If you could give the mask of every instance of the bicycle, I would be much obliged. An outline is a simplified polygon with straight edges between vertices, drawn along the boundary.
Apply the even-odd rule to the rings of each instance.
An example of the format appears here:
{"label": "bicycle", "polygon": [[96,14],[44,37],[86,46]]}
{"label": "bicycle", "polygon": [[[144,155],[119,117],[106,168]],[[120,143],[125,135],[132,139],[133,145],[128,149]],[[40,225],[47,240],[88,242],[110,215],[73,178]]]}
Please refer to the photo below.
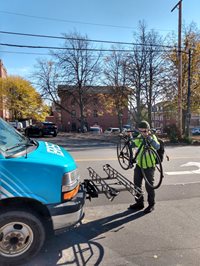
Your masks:
{"label": "bicycle", "polygon": [[[125,170],[127,170],[133,167],[137,160],[137,157],[141,150],[143,148],[140,159],[141,170],[146,183],[151,187],[156,190],[161,185],[163,177],[164,177],[163,172],[162,164],[159,156],[156,150],[152,148],[149,142],[144,138],[142,138],[143,142],[140,147],[134,150],[133,151],[132,144],[132,138],[130,134],[133,131],[128,131],[123,133],[122,134],[121,132],[119,141],[117,145],[117,155],[120,166]],[[149,182],[147,176],[146,178],[145,169],[145,165],[147,165],[147,153],[151,161],[151,164],[154,165],[155,163],[155,170],[154,183],[152,184]]]}
{"label": "bicycle", "polygon": [[131,144],[132,140],[131,136],[128,134],[126,133],[132,133],[132,131],[126,131],[119,134],[119,136],[120,138],[118,143],[117,144],[117,155],[120,166],[125,170],[129,170],[127,169],[131,168],[132,164],[131,158],[133,158],[133,151],[131,147],[133,145]]}

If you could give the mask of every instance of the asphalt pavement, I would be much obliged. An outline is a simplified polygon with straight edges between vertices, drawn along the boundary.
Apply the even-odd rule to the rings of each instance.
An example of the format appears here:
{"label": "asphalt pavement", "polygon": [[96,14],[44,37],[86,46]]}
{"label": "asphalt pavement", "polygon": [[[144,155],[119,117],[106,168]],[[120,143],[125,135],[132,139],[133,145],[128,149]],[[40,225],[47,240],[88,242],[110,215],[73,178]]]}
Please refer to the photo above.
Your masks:
{"label": "asphalt pavement", "polygon": [[200,202],[199,198],[194,198],[184,200],[164,201],[157,203],[155,211],[145,215],[143,211],[133,212],[127,210],[127,204],[122,204],[93,207],[87,206],[85,210],[85,217],[80,225],[72,230],[56,236],[48,240],[40,254],[26,266],[53,266],[57,265],[90,266],[98,265],[107,266],[123,266],[127,265],[138,266],[189,266],[187,265],[199,266],[200,256],[200,232],[199,228],[200,214]]}
{"label": "asphalt pavement", "polygon": [[[123,266],[127,265],[134,266],[200,266],[200,183],[186,185],[182,184],[171,186],[165,185],[158,190],[155,211],[148,214],[144,214],[143,210],[136,212],[131,211],[127,209],[130,197],[126,202],[120,202],[115,201],[100,205],[95,203],[100,202],[99,199],[93,199],[91,203],[88,199],[85,208],[85,216],[81,223],[71,230],[59,235],[49,238],[40,254],[30,262],[26,266],[53,266],[57,265],[90,266],[98,265],[107,266]],[[70,150],[77,149],[84,149],[98,147],[99,145],[112,146],[116,145],[117,137],[105,136],[91,136],[83,134],[72,135],[68,134],[60,135],[56,138],[45,138],[44,140],[56,143]]]}

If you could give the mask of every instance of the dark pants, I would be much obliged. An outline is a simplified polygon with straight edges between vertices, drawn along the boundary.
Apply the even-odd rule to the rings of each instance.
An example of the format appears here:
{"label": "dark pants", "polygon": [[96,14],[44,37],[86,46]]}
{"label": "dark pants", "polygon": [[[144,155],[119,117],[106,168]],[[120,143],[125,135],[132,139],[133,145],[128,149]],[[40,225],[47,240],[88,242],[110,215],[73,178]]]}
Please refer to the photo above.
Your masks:
{"label": "dark pants", "polygon": [[[141,170],[141,169],[137,164],[134,170],[134,182],[135,186],[141,189],[142,189],[142,185],[143,177]],[[155,203],[155,192],[153,188],[151,188],[145,181],[145,186],[148,196],[147,195],[147,200],[150,206],[153,206]],[[151,168],[144,169],[145,174],[149,182],[149,183],[153,185],[154,180],[154,176],[155,168],[153,167]],[[139,198],[135,198],[137,203],[142,204],[143,204],[144,200],[144,197],[142,196]],[[135,195],[138,196],[140,195]]]}

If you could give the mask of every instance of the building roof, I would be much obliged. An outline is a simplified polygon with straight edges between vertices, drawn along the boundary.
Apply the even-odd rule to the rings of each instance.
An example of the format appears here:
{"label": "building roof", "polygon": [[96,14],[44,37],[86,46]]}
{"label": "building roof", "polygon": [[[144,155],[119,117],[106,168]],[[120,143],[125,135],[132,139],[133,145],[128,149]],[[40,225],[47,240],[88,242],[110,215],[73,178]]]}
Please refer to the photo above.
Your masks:
{"label": "building roof", "polygon": [[[115,90],[115,88],[111,86],[87,86],[83,87],[85,91],[86,89],[87,91],[87,93],[90,94],[113,94],[113,93]],[[58,86],[58,92],[65,91],[72,92],[76,89],[78,88],[75,86],[59,85]],[[131,88],[127,87],[125,87],[124,90],[126,90],[128,94],[129,93],[131,92]]]}

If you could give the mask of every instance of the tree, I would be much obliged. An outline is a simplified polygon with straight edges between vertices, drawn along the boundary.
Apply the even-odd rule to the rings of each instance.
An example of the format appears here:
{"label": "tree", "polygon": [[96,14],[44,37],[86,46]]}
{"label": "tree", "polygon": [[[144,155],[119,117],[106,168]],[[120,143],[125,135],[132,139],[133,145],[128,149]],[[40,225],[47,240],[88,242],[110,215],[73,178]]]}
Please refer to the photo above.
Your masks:
{"label": "tree", "polygon": [[165,93],[166,87],[166,63],[163,56],[163,49],[162,45],[163,41],[161,37],[153,30],[151,30],[147,35],[147,54],[145,68],[145,76],[144,83],[145,93],[145,97],[146,99],[145,104],[147,107],[147,115],[150,125],[152,125],[152,107],[157,101],[162,100]]}
{"label": "tree", "polygon": [[32,86],[29,81],[26,80],[20,77],[14,76],[10,76],[1,80],[0,79],[3,90],[4,98],[6,99],[5,101],[6,107],[9,111],[11,115],[12,120],[17,120],[29,118],[32,118],[36,120],[44,120],[47,115],[48,115],[49,109],[47,105],[43,103],[43,101],[40,95]]}
{"label": "tree", "polygon": [[[191,112],[199,112],[200,92],[200,34],[195,24],[191,23],[188,27],[184,27],[183,35],[182,52],[182,102],[183,132],[186,133],[186,122],[189,117],[187,117],[188,101],[188,85],[189,55],[189,49],[191,49],[190,75],[190,87],[191,93],[190,108]],[[168,58],[172,66],[171,75],[175,76],[177,74],[178,64],[178,54],[176,48],[170,53]],[[175,95],[177,95],[177,89]],[[176,96],[176,102],[177,98]]]}
{"label": "tree", "polygon": [[143,118],[148,118],[150,124],[153,122],[151,117],[152,111],[152,105],[157,101],[161,99],[165,89],[165,67],[165,61],[162,55],[162,49],[161,49],[163,42],[162,38],[154,31],[147,32],[147,27],[144,22],[139,22],[139,26],[138,31],[134,33],[133,51],[129,55],[129,65],[128,63],[129,77],[130,85],[132,86],[133,90],[132,98],[135,104],[132,104],[133,116],[135,120],[136,124]]}
{"label": "tree", "polygon": [[54,103],[54,105],[65,110],[66,112],[70,112],[65,106],[61,106],[60,101],[58,94],[58,86],[62,81],[60,72],[55,62],[55,61],[44,59],[38,59],[36,64],[35,66],[35,70],[32,75],[32,78],[34,83],[38,88],[40,92],[42,99],[44,99],[48,101],[49,102]]}
{"label": "tree", "polygon": [[110,55],[105,58],[104,70],[105,80],[104,82],[111,88],[112,93],[110,97],[104,97],[104,101],[106,105],[108,110],[111,109],[111,111],[115,110],[118,118],[119,124],[120,129],[122,129],[122,121],[123,111],[126,106],[127,109],[128,105],[128,96],[130,93],[130,89],[127,88],[127,59],[125,55],[121,51],[117,51],[117,48],[113,47],[112,46],[113,51]]}
{"label": "tree", "polygon": [[[69,97],[69,95],[73,98],[75,102],[79,107],[80,113],[80,117],[77,118],[80,123],[82,130],[85,123],[86,112],[86,108],[88,104],[88,99],[87,94],[90,87],[98,83],[98,78],[101,71],[99,63],[100,61],[100,54],[95,54],[91,49],[92,47],[89,42],[87,36],[82,36],[76,32],[70,34],[64,34],[65,40],[63,45],[63,49],[57,52],[52,52],[53,59],[50,65],[48,61],[44,62],[40,61],[38,65],[37,64],[38,69],[36,73],[34,73],[35,78],[42,89],[43,94],[48,96],[55,104],[59,105],[64,110],[69,113],[73,112],[69,107],[61,105],[58,99],[57,86],[59,82],[60,85],[64,85],[65,89],[62,90],[62,96]],[[71,89],[73,85],[73,90],[67,90],[68,85]]]}

